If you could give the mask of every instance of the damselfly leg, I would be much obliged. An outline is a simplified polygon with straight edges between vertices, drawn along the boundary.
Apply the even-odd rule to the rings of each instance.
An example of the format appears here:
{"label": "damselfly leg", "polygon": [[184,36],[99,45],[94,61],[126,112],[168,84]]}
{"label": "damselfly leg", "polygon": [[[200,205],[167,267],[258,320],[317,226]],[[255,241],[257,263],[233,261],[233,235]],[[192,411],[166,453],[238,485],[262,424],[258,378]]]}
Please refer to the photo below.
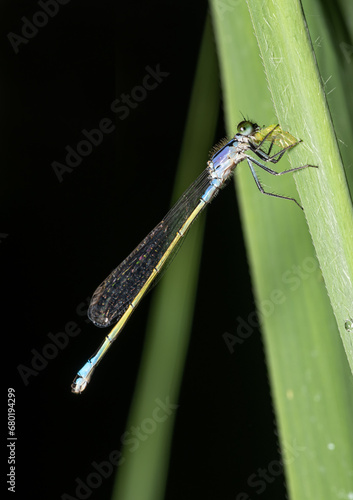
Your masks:
{"label": "damselfly leg", "polygon": [[303,208],[298,202],[295,198],[279,195],[274,193],[270,193],[264,190],[256,173],[252,164],[254,163],[262,169],[274,176],[278,176],[289,173],[297,171],[304,169],[308,167],[319,168],[315,166],[307,164],[280,172],[277,172],[269,168],[256,160],[250,156],[246,155],[247,162],[248,164],[256,184],[258,188],[261,193],[266,195],[279,198],[294,201],[303,211]]}

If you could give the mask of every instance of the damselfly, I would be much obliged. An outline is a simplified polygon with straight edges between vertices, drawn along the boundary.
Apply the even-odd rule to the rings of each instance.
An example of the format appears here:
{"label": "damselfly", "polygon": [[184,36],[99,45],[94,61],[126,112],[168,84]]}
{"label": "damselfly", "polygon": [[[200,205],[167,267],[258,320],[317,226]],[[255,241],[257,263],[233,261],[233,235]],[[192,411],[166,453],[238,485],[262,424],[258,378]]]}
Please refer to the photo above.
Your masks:
{"label": "damselfly", "polygon": [[[85,364],[77,374],[71,386],[73,392],[77,394],[82,392],[89,382],[96,367],[120,333],[131,315],[143,297],[152,287],[165,266],[174,257],[191,225],[199,215],[231,177],[234,170],[239,163],[246,159],[259,191],[264,194],[293,201],[301,208],[298,202],[293,198],[267,192],[263,189],[253,166],[257,166],[274,176],[300,170],[313,165],[304,165],[277,173],[247,153],[252,152],[263,162],[276,164],[288,149],[292,148],[300,142],[276,125],[264,128],[248,121],[243,121],[238,125],[236,135],[230,140],[218,145],[205,170],[185,192],[163,219],[146,237],[137,247],[104,281],[96,290],[91,300],[88,312],[89,319],[98,327],[106,327],[116,322],[114,326],[97,351]],[[282,148],[271,156],[273,146]],[[270,144],[267,152],[263,149],[266,142]]]}

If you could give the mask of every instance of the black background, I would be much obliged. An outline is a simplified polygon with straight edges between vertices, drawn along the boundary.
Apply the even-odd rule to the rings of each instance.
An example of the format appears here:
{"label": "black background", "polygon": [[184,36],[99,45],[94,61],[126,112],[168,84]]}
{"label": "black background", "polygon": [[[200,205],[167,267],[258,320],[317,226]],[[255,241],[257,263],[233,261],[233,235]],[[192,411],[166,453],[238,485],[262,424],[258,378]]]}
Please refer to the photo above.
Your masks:
{"label": "black background", "polygon": [[[2,2],[1,52],[4,67],[1,74],[2,132],[0,251],[1,273],[1,331],[7,347],[3,351],[7,385],[16,390],[16,494],[17,498],[56,499],[66,493],[75,497],[76,478],[84,480],[92,471],[92,462],[106,461],[111,451],[120,449],[139,364],[150,297],[146,298],[103,364],[86,394],[78,397],[69,392],[74,373],[93,352],[105,333],[91,325],[82,313],[88,298],[109,271],[121,262],[168,210],[207,8],[204,2],[155,1],[126,3],[71,0],[27,42],[19,44],[17,55],[7,37],[9,31],[21,36],[24,15],[29,20],[41,9],[36,1]],[[248,484],[249,477],[271,467],[280,460],[261,340],[258,329],[231,355],[221,336],[226,332],[236,334],[236,316],[246,317],[255,309],[234,191],[232,184],[216,199],[208,213],[193,329],[179,402],[165,499],[193,498],[239,500],[247,498],[273,499],[285,497],[283,474],[272,476],[264,491]],[[55,161],[64,163],[67,145],[74,147],[83,139],[82,130],[96,128],[103,118],[114,119],[115,129],[70,173],[65,173],[61,183],[50,165]],[[116,97],[142,83],[147,67],[158,66],[170,75],[121,121],[111,113],[110,106]],[[34,349],[40,352],[49,342],[48,334],[62,332],[69,322],[76,322],[81,332],[25,384],[18,371],[19,364],[30,367]],[[110,499],[114,475],[93,492],[90,498]],[[224,135],[222,109],[215,142]]]}

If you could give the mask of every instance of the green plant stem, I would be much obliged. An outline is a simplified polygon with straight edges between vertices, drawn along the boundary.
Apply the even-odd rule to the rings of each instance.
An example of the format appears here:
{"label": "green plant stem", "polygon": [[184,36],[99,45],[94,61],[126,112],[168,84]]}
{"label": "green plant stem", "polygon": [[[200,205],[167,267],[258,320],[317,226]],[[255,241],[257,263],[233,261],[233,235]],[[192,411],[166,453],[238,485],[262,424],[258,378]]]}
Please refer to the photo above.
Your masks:
{"label": "green plant stem", "polygon": [[[153,299],[151,315],[147,330],[145,346],[127,428],[138,427],[155,415],[168,417],[155,421],[156,429],[146,440],[140,441],[137,448],[132,450],[130,444],[123,448],[124,462],[119,469],[112,499],[137,500],[157,500],[163,498],[168,469],[170,449],[177,404],[192,321],[202,247],[204,218],[200,218],[194,225],[179,254],[158,286]],[[197,176],[204,167],[208,157],[208,152],[213,143],[219,108],[219,94],[216,57],[210,19],[208,18],[205,27],[189,110],[180,158],[173,199],[180,195]],[[169,414],[158,410],[158,401],[169,402],[172,406]]]}

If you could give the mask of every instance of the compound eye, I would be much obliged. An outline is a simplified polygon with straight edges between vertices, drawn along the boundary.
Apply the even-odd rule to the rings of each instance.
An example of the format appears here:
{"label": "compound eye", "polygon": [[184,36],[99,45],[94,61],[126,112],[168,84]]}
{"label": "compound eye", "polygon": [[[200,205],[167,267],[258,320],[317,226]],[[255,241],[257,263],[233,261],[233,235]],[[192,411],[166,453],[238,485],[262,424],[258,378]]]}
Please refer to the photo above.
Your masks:
{"label": "compound eye", "polygon": [[237,129],[238,133],[242,135],[246,136],[250,135],[255,131],[256,125],[248,121],[243,121],[238,124]]}

